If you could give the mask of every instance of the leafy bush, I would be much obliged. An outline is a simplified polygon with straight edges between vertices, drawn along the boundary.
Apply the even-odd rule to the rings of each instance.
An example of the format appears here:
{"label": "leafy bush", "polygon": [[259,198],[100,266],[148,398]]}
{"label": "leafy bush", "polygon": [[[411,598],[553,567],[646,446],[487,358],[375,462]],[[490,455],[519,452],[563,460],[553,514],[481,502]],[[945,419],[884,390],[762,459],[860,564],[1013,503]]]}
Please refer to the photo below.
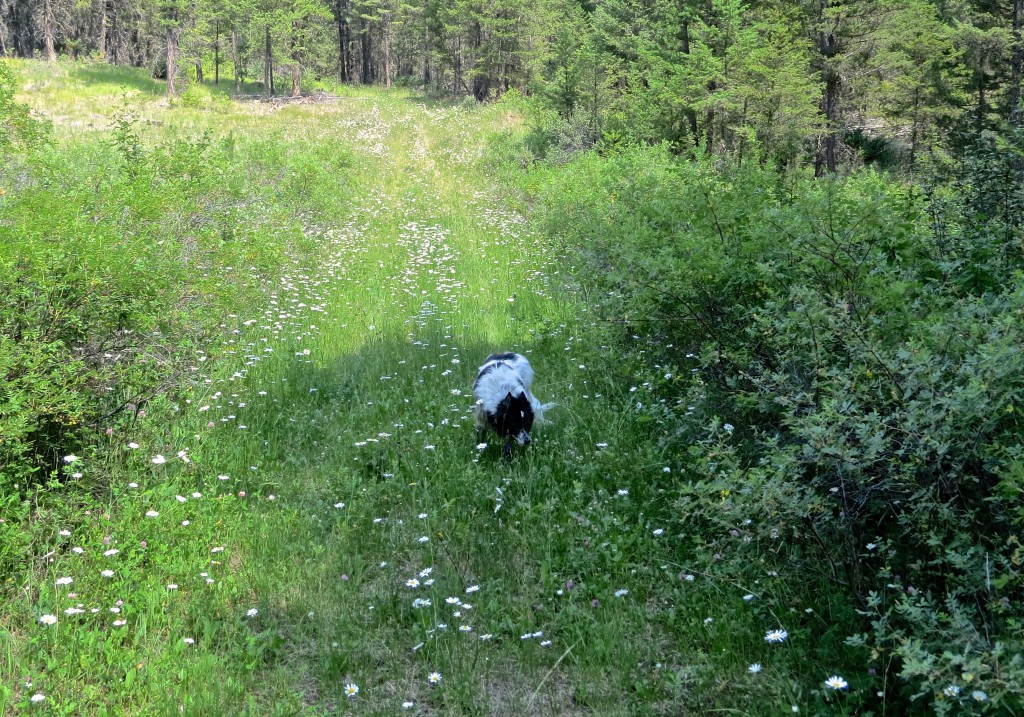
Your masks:
{"label": "leafy bush", "polygon": [[181,94],[174,100],[174,104],[188,109],[208,109],[220,112],[228,111],[231,107],[230,99],[227,95],[214,91],[200,83],[190,82]]}
{"label": "leafy bush", "polygon": [[694,536],[686,559],[701,555],[710,574],[751,585],[767,570],[816,586],[829,585],[838,630],[848,638],[847,659],[870,661],[870,691],[903,706],[928,695],[930,710],[977,709],[1014,703],[1024,687],[1020,661],[1020,543],[1022,458],[1020,404],[1024,391],[1024,306],[1019,147],[1004,140],[979,147],[926,197],[870,172],[831,181],[782,179],[757,167],[724,167],[672,160],[663,150],[636,149],[605,158],[587,156],[549,174],[540,194],[547,222],[580,255],[586,269],[582,287],[615,338],[676,378],[661,382],[662,402],[640,407],[667,450],[687,457],[687,481],[672,487],[677,530]]}
{"label": "leafy bush", "polygon": [[582,109],[575,110],[562,114],[538,100],[529,100],[519,103],[529,120],[529,129],[522,143],[536,159],[543,159],[556,164],[562,164],[595,147],[602,138],[600,127],[592,114]]}
{"label": "leafy bush", "polygon": [[51,125],[42,119],[34,116],[27,106],[14,101],[14,96],[17,86],[13,72],[7,64],[0,60],[0,157],[15,148],[29,148],[41,145],[48,139]]}

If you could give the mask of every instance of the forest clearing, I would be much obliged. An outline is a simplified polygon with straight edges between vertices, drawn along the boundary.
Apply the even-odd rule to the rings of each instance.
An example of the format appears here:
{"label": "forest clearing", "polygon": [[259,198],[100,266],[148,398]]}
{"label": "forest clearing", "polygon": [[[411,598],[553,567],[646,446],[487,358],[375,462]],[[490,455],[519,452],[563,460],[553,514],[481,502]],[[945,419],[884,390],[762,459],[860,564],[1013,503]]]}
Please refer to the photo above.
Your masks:
{"label": "forest clearing", "polygon": [[[772,33],[800,24],[773,3],[712,3],[693,11],[650,9],[677,48],[632,54],[601,28],[622,9],[618,2],[537,12],[545,41],[491,63],[485,31],[472,46],[447,18],[441,48],[417,56],[415,3],[351,16],[352,4],[292,4],[308,24],[290,46],[286,15],[253,14],[244,34],[245,3],[156,9],[137,2],[137,17],[168,18],[166,47],[145,43],[101,9],[40,0],[30,16],[0,0],[0,40],[56,60],[0,59],[0,622],[0,715],[337,715],[1017,714],[1024,706],[1021,400],[1024,395],[1024,134],[1020,126],[1020,17],[1006,27],[917,0],[885,4],[922,31],[913,45],[894,28],[825,12],[848,37],[870,29],[875,55],[846,55],[812,79],[788,53],[825,51]],[[498,436],[477,436],[472,383],[487,355],[510,350],[530,359],[538,402],[554,404],[508,461]],[[943,59],[942,77],[913,73],[915,51],[926,46]],[[272,93],[275,56],[294,80],[295,94]],[[685,59],[708,77],[669,69]],[[85,55],[98,27],[100,55]]]}

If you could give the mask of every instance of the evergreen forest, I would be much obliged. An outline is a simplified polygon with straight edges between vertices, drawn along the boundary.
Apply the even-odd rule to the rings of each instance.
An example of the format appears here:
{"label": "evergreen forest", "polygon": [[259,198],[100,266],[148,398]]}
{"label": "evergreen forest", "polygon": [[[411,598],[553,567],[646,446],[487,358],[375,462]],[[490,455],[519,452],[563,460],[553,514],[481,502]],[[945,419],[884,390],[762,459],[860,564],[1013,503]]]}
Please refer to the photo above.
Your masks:
{"label": "evergreen forest", "polygon": [[189,81],[233,84],[236,94],[246,82],[265,96],[301,94],[304,75],[351,85],[402,86],[487,102],[512,90],[541,97],[566,123],[564,140],[574,148],[621,142],[666,143],[678,154],[703,152],[786,167],[811,162],[818,176],[866,164],[912,168],[959,137],[1018,123],[1024,53],[1021,43],[1024,9],[1020,0],[802,0],[795,2],[708,0],[568,2],[564,0],[496,0],[492,2],[410,0],[1,0],[0,5],[0,54],[11,57],[84,60],[145,68],[166,82],[169,97],[183,93]]}

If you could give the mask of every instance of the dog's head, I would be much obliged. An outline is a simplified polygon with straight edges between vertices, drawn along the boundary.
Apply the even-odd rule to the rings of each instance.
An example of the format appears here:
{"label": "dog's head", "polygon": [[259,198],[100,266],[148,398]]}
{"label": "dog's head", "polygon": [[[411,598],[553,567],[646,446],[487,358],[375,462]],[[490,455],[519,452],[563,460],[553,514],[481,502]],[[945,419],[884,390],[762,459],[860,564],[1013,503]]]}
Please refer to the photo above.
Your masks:
{"label": "dog's head", "polygon": [[530,443],[530,432],[535,418],[533,408],[525,392],[514,394],[510,392],[498,404],[493,414],[488,414],[488,419],[495,431],[504,438],[517,441],[522,446]]}

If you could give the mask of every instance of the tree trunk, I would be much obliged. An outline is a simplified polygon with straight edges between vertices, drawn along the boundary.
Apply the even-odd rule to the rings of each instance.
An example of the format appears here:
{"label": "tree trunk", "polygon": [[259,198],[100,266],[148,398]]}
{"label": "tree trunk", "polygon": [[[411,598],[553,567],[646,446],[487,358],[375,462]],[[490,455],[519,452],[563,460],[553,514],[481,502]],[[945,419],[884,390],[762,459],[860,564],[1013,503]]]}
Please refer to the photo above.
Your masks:
{"label": "tree trunk", "polygon": [[[178,70],[179,40],[179,29],[175,21],[167,26],[166,46],[167,44],[167,93],[169,98],[175,97],[177,93],[177,89],[176,82]],[[176,12],[174,20],[176,21]]]}
{"label": "tree trunk", "polygon": [[219,66],[220,62],[219,51],[219,18],[215,23],[215,43],[214,47],[215,51],[215,85],[219,85]]}
{"label": "tree trunk", "polygon": [[714,145],[714,131],[715,111],[713,107],[711,107],[706,111],[705,118],[705,131],[706,135],[705,140],[705,150],[708,154],[712,154]]}
{"label": "tree trunk", "polygon": [[347,13],[348,9],[345,0],[336,0],[332,5],[332,11],[334,15],[336,24],[339,54],[338,69],[339,80],[345,84],[352,79],[349,60],[350,42],[350,31]]}
{"label": "tree trunk", "polygon": [[292,98],[301,96],[301,65],[297,39],[293,35],[291,43],[292,50],[291,55],[292,64],[291,71],[292,82],[291,93]]}
{"label": "tree trunk", "polygon": [[462,84],[461,48],[461,38],[457,38],[453,58],[453,81],[452,94],[457,95],[460,91]]}
{"label": "tree trunk", "polygon": [[147,49],[148,39],[140,27],[136,27],[132,32],[132,42],[134,49],[131,62],[136,67],[145,67],[147,64]]}
{"label": "tree trunk", "polygon": [[489,93],[490,68],[484,69],[485,63],[482,58],[483,31],[479,22],[476,22],[470,37],[471,47],[471,55],[474,59],[474,65],[472,71],[472,94],[477,101],[484,101]]}
{"label": "tree trunk", "polygon": [[239,95],[240,91],[241,79],[240,74],[238,48],[238,34],[236,28],[232,26],[231,35],[231,48],[233,68],[234,75],[235,93]]}
{"label": "tree trunk", "polygon": [[15,2],[12,10],[10,26],[15,53],[18,57],[27,58],[32,57],[34,49],[31,12],[31,8],[27,2],[21,0]]}
{"label": "tree trunk", "polygon": [[1024,37],[1022,37],[1022,25],[1024,25],[1024,0],[1013,0],[1012,13],[1013,49],[1011,59],[1011,74],[1008,101],[1008,118],[1012,124],[1019,125],[1024,121],[1024,110],[1021,106],[1022,78],[1022,69],[1024,69]]}
{"label": "tree trunk", "polygon": [[362,84],[367,85],[373,82],[372,61],[372,44],[369,33],[369,28],[364,25],[361,34],[361,80]]}
{"label": "tree trunk", "polygon": [[54,21],[52,9],[52,0],[44,0],[43,11],[43,28],[44,44],[47,60],[52,63],[57,61],[57,57],[54,42]]}
{"label": "tree trunk", "polygon": [[[692,141],[695,148],[699,146],[698,120],[696,111],[692,107],[686,106],[683,111],[687,119]],[[689,21],[684,21],[682,24],[680,37],[681,43],[681,47],[683,54],[690,55]]]}
{"label": "tree trunk", "polygon": [[430,43],[430,35],[429,24],[424,21],[423,52],[423,85],[425,90],[429,87],[431,80],[430,57],[429,51]]}
{"label": "tree trunk", "polygon": [[827,123],[826,132],[821,151],[815,163],[815,176],[820,177],[826,173],[833,174],[837,171],[838,140],[838,117],[840,78],[833,68],[827,67],[825,73],[825,80],[821,108]]}
{"label": "tree trunk", "polygon": [[269,98],[273,93],[273,65],[271,39],[269,25],[265,25],[265,32],[264,61],[264,81],[263,96]]}
{"label": "tree trunk", "polygon": [[[818,34],[818,48],[823,90],[820,108],[826,122],[825,136],[815,160],[815,177],[822,177],[826,172],[832,174],[836,172],[839,143],[839,100],[841,85],[841,78],[834,60],[841,50],[841,40],[834,32],[823,28]],[[820,12],[824,13],[824,3]]]}
{"label": "tree trunk", "polygon": [[988,112],[984,83],[984,79],[983,77],[979,83],[978,92],[978,97],[976,123],[976,127],[979,132],[984,129],[985,123],[985,118]]}
{"label": "tree trunk", "polygon": [[109,19],[110,51],[111,59],[114,64],[123,64],[123,57],[125,48],[123,46],[118,20],[117,6],[115,0],[109,0],[108,4],[109,6],[108,13]]}
{"label": "tree trunk", "polygon": [[385,87],[390,88],[391,86],[392,68],[390,23],[386,15],[382,21],[382,33],[384,81]]}
{"label": "tree trunk", "polygon": [[919,88],[915,88],[913,98],[912,126],[911,133],[909,163],[912,170],[916,164],[916,157],[918,153],[918,142],[920,122],[921,93]]}
{"label": "tree trunk", "polygon": [[150,59],[152,54],[154,37],[152,31],[151,20],[147,15],[137,14],[135,18],[135,25],[133,31],[133,39],[135,50],[133,61],[136,67],[146,67],[150,65]]}
{"label": "tree trunk", "polygon": [[107,0],[99,0],[100,8],[100,18],[97,42],[98,52],[101,59],[106,60],[106,55],[107,49],[106,45],[107,27]]}
{"label": "tree trunk", "polygon": [[350,80],[349,64],[348,59],[349,47],[348,24],[344,17],[339,16],[337,23],[339,50],[339,78],[341,82],[346,83]]}

